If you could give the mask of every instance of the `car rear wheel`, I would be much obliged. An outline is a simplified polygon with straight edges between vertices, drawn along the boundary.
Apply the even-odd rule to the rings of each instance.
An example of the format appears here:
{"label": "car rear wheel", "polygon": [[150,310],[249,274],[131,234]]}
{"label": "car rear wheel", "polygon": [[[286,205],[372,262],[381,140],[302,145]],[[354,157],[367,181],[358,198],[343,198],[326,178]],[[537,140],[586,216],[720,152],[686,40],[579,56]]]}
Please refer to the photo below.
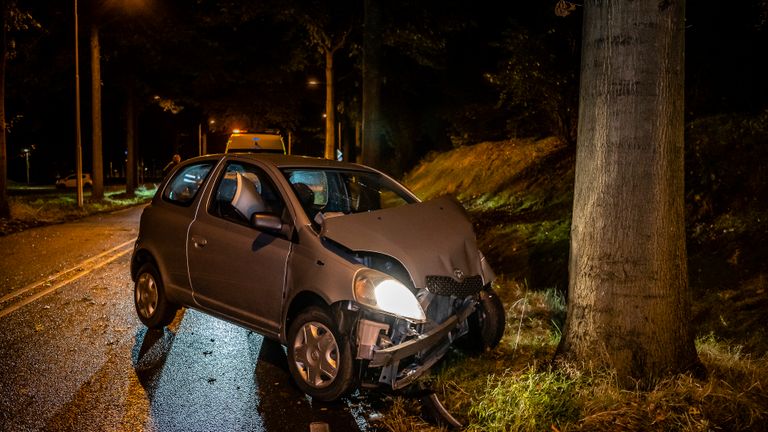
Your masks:
{"label": "car rear wheel", "polygon": [[473,314],[468,317],[469,325],[469,332],[466,339],[471,348],[482,352],[496,347],[502,338],[506,323],[506,312],[502,303],[496,292],[489,288],[480,292],[480,300],[476,310]]}
{"label": "car rear wheel", "polygon": [[134,300],[137,313],[141,321],[149,328],[161,328],[169,324],[173,319],[178,307],[167,300],[159,273],[154,264],[150,263],[145,263],[138,271],[134,288]]}
{"label": "car rear wheel", "polygon": [[353,362],[349,340],[341,335],[333,318],[326,309],[314,306],[302,311],[293,321],[289,329],[288,340],[288,357],[289,369],[294,380],[300,389],[315,399],[326,401],[336,400],[350,391],[354,385],[353,372]]}

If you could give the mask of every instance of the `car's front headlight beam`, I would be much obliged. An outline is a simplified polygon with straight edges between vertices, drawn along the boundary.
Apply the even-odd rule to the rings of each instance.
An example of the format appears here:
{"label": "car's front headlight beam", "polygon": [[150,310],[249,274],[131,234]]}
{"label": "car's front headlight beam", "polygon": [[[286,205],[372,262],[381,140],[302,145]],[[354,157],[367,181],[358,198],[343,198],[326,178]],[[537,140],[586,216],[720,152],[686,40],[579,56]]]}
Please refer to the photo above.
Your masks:
{"label": "car's front headlight beam", "polygon": [[356,273],[353,284],[353,290],[356,301],[362,305],[390,314],[408,319],[414,322],[426,322],[425,314],[414,294],[403,284],[387,274],[368,268],[363,268]]}

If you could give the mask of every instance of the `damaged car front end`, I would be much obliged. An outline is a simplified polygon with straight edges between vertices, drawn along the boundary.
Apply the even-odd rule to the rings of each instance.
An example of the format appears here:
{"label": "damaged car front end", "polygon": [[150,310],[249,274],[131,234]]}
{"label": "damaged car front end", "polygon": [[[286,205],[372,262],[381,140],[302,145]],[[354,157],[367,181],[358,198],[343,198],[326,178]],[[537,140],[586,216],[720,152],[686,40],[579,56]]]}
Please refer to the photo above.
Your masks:
{"label": "damaged car front end", "polygon": [[316,216],[318,233],[328,249],[360,265],[352,281],[354,299],[345,305],[341,322],[348,323],[342,330],[351,340],[361,387],[382,387],[397,390],[407,387],[426,372],[446,354],[452,344],[461,338],[467,339],[465,345],[482,350],[495,346],[501,338],[505,324],[503,307],[490,286],[495,275],[477,247],[472,225],[461,205],[452,198],[443,198],[368,212],[330,216]]}

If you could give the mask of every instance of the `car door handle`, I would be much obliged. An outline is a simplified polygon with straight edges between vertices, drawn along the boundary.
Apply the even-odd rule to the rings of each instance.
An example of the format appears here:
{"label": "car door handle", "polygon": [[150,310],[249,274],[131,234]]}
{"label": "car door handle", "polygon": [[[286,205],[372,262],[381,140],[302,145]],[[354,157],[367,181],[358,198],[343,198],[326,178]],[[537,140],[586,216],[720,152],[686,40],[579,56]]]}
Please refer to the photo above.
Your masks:
{"label": "car door handle", "polygon": [[191,239],[195,247],[200,248],[204,247],[207,243],[207,241],[205,238],[197,236],[192,236]]}

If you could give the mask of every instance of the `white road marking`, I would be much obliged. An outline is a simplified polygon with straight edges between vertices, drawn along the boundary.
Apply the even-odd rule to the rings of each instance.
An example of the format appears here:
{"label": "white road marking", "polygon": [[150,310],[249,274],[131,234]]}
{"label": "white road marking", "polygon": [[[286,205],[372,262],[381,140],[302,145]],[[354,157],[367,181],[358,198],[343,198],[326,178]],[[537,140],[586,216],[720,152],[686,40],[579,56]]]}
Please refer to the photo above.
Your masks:
{"label": "white road marking", "polygon": [[[60,271],[42,280],[33,283],[14,291],[0,298],[0,305],[24,294],[41,288],[45,288],[24,299],[4,308],[0,308],[0,318],[1,318],[38,299],[53,292],[66,285],[110,263],[132,251],[132,247],[126,247],[134,244],[135,238],[81,262],[75,266],[66,270]],[[51,282],[55,282],[52,285],[48,286]]]}

